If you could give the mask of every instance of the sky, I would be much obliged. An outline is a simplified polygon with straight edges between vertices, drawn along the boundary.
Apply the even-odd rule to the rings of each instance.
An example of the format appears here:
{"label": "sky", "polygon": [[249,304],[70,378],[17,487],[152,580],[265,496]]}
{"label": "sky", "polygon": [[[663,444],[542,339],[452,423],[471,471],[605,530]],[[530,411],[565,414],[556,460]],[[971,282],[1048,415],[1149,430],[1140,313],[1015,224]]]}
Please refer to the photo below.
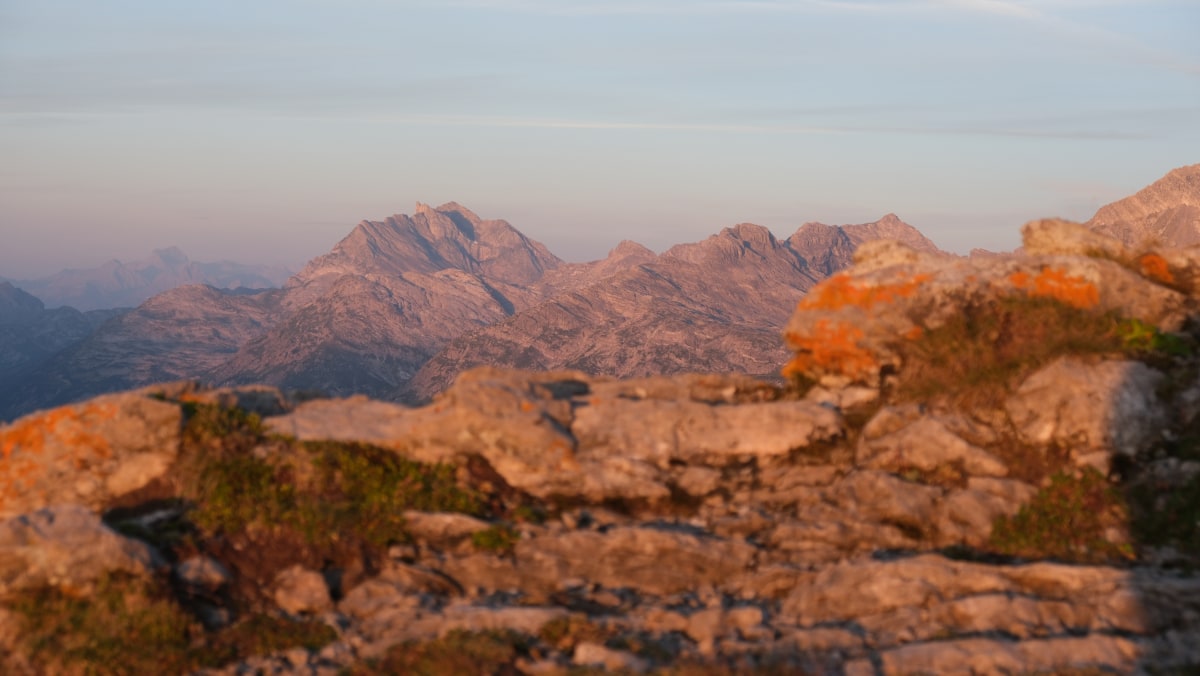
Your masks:
{"label": "sky", "polygon": [[0,277],[31,278],[63,269],[147,258],[153,249],[177,244],[193,258],[299,266],[331,248],[361,220],[413,212],[415,203],[460,202],[485,218],[503,218],[568,261],[600,258],[624,238],[658,249],[706,237],[739,222],[759,223],[784,238],[807,220],[836,224],[871,222],[892,211],[948,250],[1013,249],[1024,221],[1053,215],[1085,221],[1102,205],[1133,193],[1176,167],[1200,162],[1200,0],[105,0],[0,0]]}

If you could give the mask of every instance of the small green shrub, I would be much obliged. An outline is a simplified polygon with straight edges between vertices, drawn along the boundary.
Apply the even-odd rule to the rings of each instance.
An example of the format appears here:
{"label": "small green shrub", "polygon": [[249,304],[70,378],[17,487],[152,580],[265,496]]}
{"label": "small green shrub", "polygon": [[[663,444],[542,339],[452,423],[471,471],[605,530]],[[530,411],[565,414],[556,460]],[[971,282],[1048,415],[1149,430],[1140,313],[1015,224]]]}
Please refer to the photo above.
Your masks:
{"label": "small green shrub", "polygon": [[350,532],[375,547],[406,539],[402,514],[406,510],[449,512],[482,515],[484,510],[483,498],[475,491],[461,487],[458,483],[454,466],[443,464],[432,465],[408,460],[391,451],[365,444],[334,442],[307,442],[302,446],[312,457],[316,471],[313,485],[307,488],[297,523],[309,538],[316,540]]}
{"label": "small green shrub", "polygon": [[994,523],[989,545],[998,553],[1032,559],[1052,559],[1074,562],[1099,562],[1133,558],[1133,551],[1129,544],[1111,542],[1105,537],[1108,530],[1128,523],[1128,508],[1122,493],[1095,469],[1088,468],[1076,475],[1062,472],[1050,476],[1050,484],[1038,492],[1029,504],[1025,505],[1013,517],[1001,517]]}
{"label": "small green shrub", "polygon": [[296,509],[298,497],[294,486],[284,480],[275,466],[250,454],[214,459],[200,470],[198,492],[192,496],[199,506],[192,515],[193,521],[199,526],[210,531],[236,532],[255,522],[273,524],[286,520]]}

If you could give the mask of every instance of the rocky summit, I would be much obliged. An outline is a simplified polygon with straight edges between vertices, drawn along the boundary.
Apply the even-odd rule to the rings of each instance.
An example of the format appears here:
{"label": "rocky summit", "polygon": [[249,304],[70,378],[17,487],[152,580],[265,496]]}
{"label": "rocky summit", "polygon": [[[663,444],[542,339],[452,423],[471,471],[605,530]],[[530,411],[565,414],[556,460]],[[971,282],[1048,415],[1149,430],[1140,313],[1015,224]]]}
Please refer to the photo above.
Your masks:
{"label": "rocky summit", "polygon": [[805,295],[786,326],[786,388],[746,376],[695,374],[617,379],[572,371],[469,370],[428,405],[416,408],[365,398],[297,399],[266,385],[211,389],[186,381],[151,386],[25,416],[0,429],[0,666],[6,674],[147,673],[163,674],[624,673],[695,674],[1015,674],[1192,673],[1200,668],[1200,300],[1200,248],[1136,248],[1074,223],[1050,220],[1026,225],[1022,253],[961,259],[942,256],[895,241],[865,242],[850,269],[832,275]]}

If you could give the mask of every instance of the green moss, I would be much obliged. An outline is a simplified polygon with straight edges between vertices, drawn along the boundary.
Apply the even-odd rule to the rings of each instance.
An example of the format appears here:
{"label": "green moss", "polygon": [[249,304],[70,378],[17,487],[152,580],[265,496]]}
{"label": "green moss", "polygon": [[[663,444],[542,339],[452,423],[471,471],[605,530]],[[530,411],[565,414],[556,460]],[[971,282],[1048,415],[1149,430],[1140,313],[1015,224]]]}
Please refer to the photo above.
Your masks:
{"label": "green moss", "polygon": [[192,496],[199,506],[192,515],[193,522],[205,530],[231,532],[238,531],[255,522],[273,524],[285,521],[296,511],[298,498],[295,487],[286,481],[275,466],[251,455],[239,455],[231,457],[216,458],[202,467],[199,473],[198,493]]}
{"label": "green moss", "polygon": [[246,656],[264,655],[297,647],[315,651],[337,639],[336,631],[318,620],[293,620],[262,614],[255,614],[213,635],[199,656],[204,666],[219,666]]}
{"label": "green moss", "polygon": [[149,582],[125,577],[109,577],[100,581],[95,594],[85,598],[77,598],[52,587],[33,590],[20,596],[9,605],[20,619],[21,645],[29,659],[42,672],[74,670],[89,674],[181,673],[192,662],[187,650],[197,630],[190,617],[159,588]]}
{"label": "green moss", "polygon": [[528,638],[512,631],[491,631],[477,632],[455,631],[438,640],[420,643],[412,642],[391,647],[382,659],[360,664],[344,670],[345,676],[367,676],[389,674],[410,674],[414,676],[457,676],[461,674],[492,674],[496,675],[519,674],[515,661],[528,652],[530,645]]}
{"label": "green moss", "polygon": [[1052,559],[1074,562],[1100,562],[1133,558],[1131,545],[1108,541],[1106,534],[1110,528],[1119,527],[1128,522],[1128,508],[1122,493],[1095,469],[1088,468],[1077,474],[1057,473],[1050,478],[1050,483],[1036,494],[1030,503],[1024,506],[1013,517],[1000,517],[994,524],[989,544],[998,553],[1034,559]]}
{"label": "green moss", "polygon": [[173,598],[163,582],[116,575],[99,580],[95,594],[80,597],[49,587],[28,591],[8,603],[20,621],[18,647],[38,670],[45,673],[67,672],[100,675],[185,673],[202,666],[213,667],[248,657],[300,646],[314,651],[336,639],[336,631],[316,621],[296,621],[256,614],[217,632],[207,633]]}
{"label": "green moss", "polygon": [[495,553],[504,554],[511,553],[521,536],[512,526],[505,524],[496,524],[486,529],[473,533],[471,537],[472,543],[478,549]]}
{"label": "green moss", "polygon": [[391,451],[364,444],[333,442],[308,442],[303,447],[311,455],[315,473],[313,484],[306,489],[306,499],[298,513],[298,524],[310,539],[317,540],[349,533],[372,545],[379,546],[406,539],[402,514],[406,510],[462,513],[481,516],[485,510],[482,496],[475,491],[461,487],[457,481],[455,467],[447,464],[426,464],[408,460]]}
{"label": "green moss", "polygon": [[457,512],[478,515],[485,510],[481,495],[458,484],[454,466],[410,461],[389,450],[365,444],[336,442],[305,442],[296,449],[287,444],[273,452],[258,453],[244,443],[227,447],[225,453],[211,454],[201,461],[188,495],[196,506],[191,519],[208,532],[238,532],[253,524],[290,527],[299,530],[312,545],[324,546],[339,538],[350,538],[379,548],[406,539],[402,513],[407,510]]}
{"label": "green moss", "polygon": [[227,408],[214,404],[200,404],[185,401],[182,405],[185,422],[183,438],[185,444],[215,445],[223,447],[228,447],[256,442],[264,438],[265,432],[260,416],[245,411],[239,408]]}
{"label": "green moss", "polygon": [[1013,296],[999,299],[988,303],[968,305],[941,326],[927,331],[918,339],[901,345],[903,360],[896,393],[900,399],[918,401],[942,397],[969,408],[996,406],[1014,382],[1062,355],[1121,354],[1132,350],[1122,336],[1122,320],[1113,315],[1085,310],[1048,298]]}

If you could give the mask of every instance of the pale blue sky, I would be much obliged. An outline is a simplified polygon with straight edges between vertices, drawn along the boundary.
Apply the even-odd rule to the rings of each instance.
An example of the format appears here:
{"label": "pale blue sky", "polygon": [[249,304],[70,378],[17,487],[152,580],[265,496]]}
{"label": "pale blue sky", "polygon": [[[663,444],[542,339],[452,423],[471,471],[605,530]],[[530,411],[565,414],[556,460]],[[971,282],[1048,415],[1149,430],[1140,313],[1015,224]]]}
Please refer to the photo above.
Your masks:
{"label": "pale blue sky", "polygon": [[115,258],[138,259],[157,247],[178,244],[195,259],[297,264],[330,248],[360,220],[412,212],[414,202],[460,201],[484,217],[504,218],[570,260],[600,257],[625,237],[659,250],[749,220],[785,236],[805,221],[861,223],[893,211],[950,250],[1012,248],[1026,219],[1054,215],[1080,219],[1200,156],[1200,0],[410,0],[106,0],[0,0],[0,277],[26,277]]}

